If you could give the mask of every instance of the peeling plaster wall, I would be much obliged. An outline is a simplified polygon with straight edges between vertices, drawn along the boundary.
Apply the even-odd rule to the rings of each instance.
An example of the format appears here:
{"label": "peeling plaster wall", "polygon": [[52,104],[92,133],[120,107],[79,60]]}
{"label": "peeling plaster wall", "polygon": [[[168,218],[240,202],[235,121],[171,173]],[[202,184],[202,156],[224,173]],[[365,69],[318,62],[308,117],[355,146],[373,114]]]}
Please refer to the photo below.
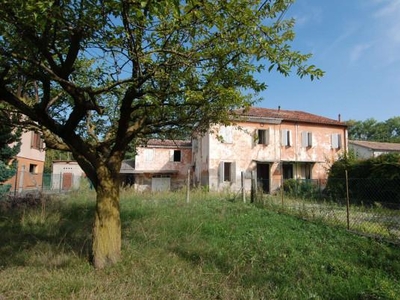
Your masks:
{"label": "peeling plaster wall", "polygon": [[[282,163],[293,163],[293,178],[305,178],[304,163],[312,164],[311,179],[327,179],[327,169],[347,147],[347,131],[344,127],[307,124],[297,124],[293,122],[283,122],[279,124],[257,123],[242,122],[237,124],[229,129],[219,126],[212,127],[215,134],[209,133],[201,139],[201,155],[196,155],[196,169],[200,162],[201,184],[207,183],[211,190],[221,190],[226,189],[239,190],[241,186],[241,171],[245,172],[245,189],[250,189],[250,171],[256,171],[257,163],[263,163],[269,166],[269,184],[271,192],[280,187],[282,180]],[[231,182],[221,182],[219,168],[221,162],[231,162],[235,164],[235,174]],[[259,129],[269,131],[269,139],[267,144],[258,144],[257,133]],[[302,146],[302,132],[310,132],[312,137],[312,145],[307,147]],[[291,137],[290,146],[282,146],[282,130],[289,130]],[[332,146],[332,134],[340,135],[341,148],[335,150]],[[222,141],[217,136],[223,136],[228,137]]]}
{"label": "peeling plaster wall", "polygon": [[[150,147],[141,147],[137,149],[137,154],[135,158],[135,173],[135,184],[138,190],[151,190],[151,183],[153,176],[169,176],[171,179],[171,189],[177,189],[183,187],[187,180],[187,171],[192,168],[192,148],[185,148],[157,147],[148,146]],[[181,152],[181,157],[180,161],[173,161],[174,153],[175,149]]]}

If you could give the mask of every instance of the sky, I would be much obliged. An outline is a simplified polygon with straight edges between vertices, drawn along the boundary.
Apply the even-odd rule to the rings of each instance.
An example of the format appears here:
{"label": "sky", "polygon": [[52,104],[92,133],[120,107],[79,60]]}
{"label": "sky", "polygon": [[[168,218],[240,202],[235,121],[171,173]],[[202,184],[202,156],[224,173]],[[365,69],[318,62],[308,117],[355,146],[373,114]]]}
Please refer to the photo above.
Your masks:
{"label": "sky", "polygon": [[307,64],[313,64],[325,71],[325,75],[321,79],[312,81],[308,78],[299,79],[294,71],[288,78],[276,72],[263,72],[258,79],[262,80],[268,85],[268,89],[259,95],[263,100],[257,104],[258,107],[277,108],[292,110],[300,110],[334,119],[340,115],[343,122],[351,119],[363,121],[369,118],[373,118],[381,122],[393,117],[400,116],[400,0],[297,0],[285,14],[285,18],[296,18],[296,24],[294,28],[296,36],[291,45],[292,49],[313,55]]}

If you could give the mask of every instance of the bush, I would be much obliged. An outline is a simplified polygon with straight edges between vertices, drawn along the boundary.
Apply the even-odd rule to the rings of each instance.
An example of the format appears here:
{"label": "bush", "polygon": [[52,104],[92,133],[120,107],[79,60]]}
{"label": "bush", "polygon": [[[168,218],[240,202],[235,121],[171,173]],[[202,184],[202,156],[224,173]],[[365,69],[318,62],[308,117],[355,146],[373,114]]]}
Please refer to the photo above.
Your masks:
{"label": "bush", "polygon": [[315,199],[319,197],[320,193],[320,191],[318,187],[312,180],[289,179],[284,181],[283,186],[284,191],[288,196],[295,197],[299,197],[305,199]]}
{"label": "bush", "polygon": [[371,205],[379,203],[385,206],[397,207],[400,206],[400,154],[396,153],[384,154],[377,157],[364,160],[360,160],[350,159],[345,157],[333,164],[330,170],[327,186],[327,194],[334,200],[346,199],[346,184],[345,175],[347,170],[348,178],[348,182],[349,196],[351,203],[357,204],[361,203]]}

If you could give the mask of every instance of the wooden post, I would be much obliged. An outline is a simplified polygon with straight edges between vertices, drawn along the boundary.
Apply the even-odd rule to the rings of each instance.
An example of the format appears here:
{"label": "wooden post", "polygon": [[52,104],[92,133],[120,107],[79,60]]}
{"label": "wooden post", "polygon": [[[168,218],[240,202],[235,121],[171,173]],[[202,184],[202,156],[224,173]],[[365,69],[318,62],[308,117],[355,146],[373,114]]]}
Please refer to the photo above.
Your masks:
{"label": "wooden post", "polygon": [[241,187],[242,195],[242,199],[244,203],[246,202],[245,195],[245,175],[243,170],[241,173]]}
{"label": "wooden post", "polygon": [[349,171],[345,170],[346,189],[346,204],[347,220],[347,228],[349,231],[350,227],[350,217],[349,206],[350,202],[349,198],[349,194],[348,177],[348,172]]}
{"label": "wooden post", "polygon": [[254,171],[251,171],[251,199],[251,203],[254,203],[255,201],[256,193],[255,178],[254,178],[255,176]]}
{"label": "wooden post", "polygon": [[187,174],[187,185],[186,198],[186,202],[189,203],[190,201],[190,169],[188,169]]}
{"label": "wooden post", "polygon": [[281,175],[281,205],[283,208],[284,204],[284,182],[283,175]]}

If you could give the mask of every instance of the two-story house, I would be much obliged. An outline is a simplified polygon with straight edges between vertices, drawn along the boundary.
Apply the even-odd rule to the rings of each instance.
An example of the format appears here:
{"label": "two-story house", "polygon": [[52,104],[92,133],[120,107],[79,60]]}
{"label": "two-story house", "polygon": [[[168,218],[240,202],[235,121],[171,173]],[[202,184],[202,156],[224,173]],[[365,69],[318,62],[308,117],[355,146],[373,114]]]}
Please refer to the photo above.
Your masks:
{"label": "two-story house", "polygon": [[5,184],[11,184],[11,191],[20,192],[30,190],[41,190],[42,186],[43,174],[45,158],[44,144],[39,133],[37,133],[32,131],[22,132],[20,151],[16,157],[18,164],[18,169],[16,174],[10,179],[5,182]]}
{"label": "two-story house", "polygon": [[226,189],[237,190],[241,189],[241,172],[245,175],[245,188],[250,188],[250,172],[254,174],[258,183],[265,192],[272,192],[279,188],[285,179],[326,179],[328,166],[337,159],[339,155],[347,150],[347,126],[342,122],[300,111],[278,110],[253,107],[247,110],[240,111],[234,126],[227,126],[216,125],[211,127],[208,133],[193,141],[195,172],[195,183],[204,186],[208,186],[210,190],[222,190]]}

